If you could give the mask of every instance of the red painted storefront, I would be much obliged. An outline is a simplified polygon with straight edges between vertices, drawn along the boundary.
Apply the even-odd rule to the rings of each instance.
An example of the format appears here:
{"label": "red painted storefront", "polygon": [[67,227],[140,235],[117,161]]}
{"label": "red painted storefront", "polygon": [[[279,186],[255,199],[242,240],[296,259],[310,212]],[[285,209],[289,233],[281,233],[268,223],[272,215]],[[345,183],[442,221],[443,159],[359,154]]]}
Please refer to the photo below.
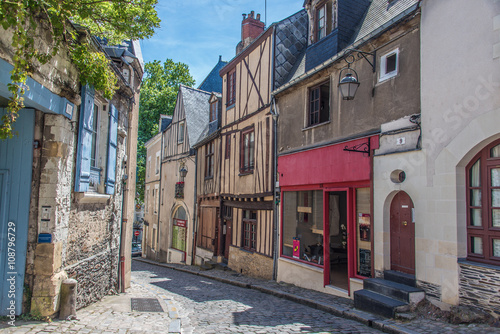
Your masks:
{"label": "red painted storefront", "polygon": [[[340,263],[346,261],[345,268],[340,270],[347,270],[347,286],[343,285],[342,288],[349,291],[349,278],[365,278],[373,275],[373,231],[371,219],[373,210],[372,191],[372,154],[348,151],[344,149],[358,148],[362,150],[368,147],[369,142],[370,152],[378,147],[378,135],[284,155],[278,157],[278,166],[279,180],[281,191],[280,256],[317,267],[323,268],[324,278],[324,286],[333,284],[331,277],[336,276],[334,260]],[[299,238],[300,220],[304,221],[304,227],[308,222],[309,216],[313,216],[313,211],[318,211],[310,201],[307,194],[313,191],[316,195],[322,194],[323,226],[315,229],[316,237],[323,240],[317,244],[323,249],[323,256],[317,256],[317,263],[312,263],[307,254],[303,254],[309,261],[284,253],[285,245],[290,244],[290,240],[284,240],[284,220],[285,214],[289,216],[288,220],[293,220],[293,215],[296,214],[297,222],[294,226],[298,234],[294,240]],[[339,226],[348,230],[342,232],[347,244],[342,246],[340,250],[332,246],[330,226],[332,225],[329,215],[343,217],[344,224]],[[299,213],[285,213],[283,209],[291,210],[283,201],[292,194]],[[338,197],[338,208],[334,213],[330,210],[332,194]],[[335,249],[347,255],[347,260],[343,254],[337,257]],[[288,234],[287,238],[293,233],[293,228],[287,227]],[[370,264],[363,262],[363,268],[359,258],[363,257],[363,261],[368,260]],[[360,275],[360,267],[363,271],[364,275]],[[360,248],[359,244],[363,244],[364,249]],[[321,201],[315,201],[316,206]],[[293,254],[297,254],[297,248]]]}

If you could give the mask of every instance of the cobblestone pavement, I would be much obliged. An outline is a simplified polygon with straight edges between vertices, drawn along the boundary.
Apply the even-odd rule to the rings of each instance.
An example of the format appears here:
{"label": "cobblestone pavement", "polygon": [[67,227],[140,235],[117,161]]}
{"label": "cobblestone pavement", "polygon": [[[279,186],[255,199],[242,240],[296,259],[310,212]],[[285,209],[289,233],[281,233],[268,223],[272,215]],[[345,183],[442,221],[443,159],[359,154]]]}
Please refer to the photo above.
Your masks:
{"label": "cobblestone pavement", "polygon": [[183,333],[207,334],[212,333],[222,334],[229,333],[336,333],[380,333],[358,322],[342,318],[281,298],[276,297],[254,290],[227,284],[214,280],[159,266],[153,266],[146,263],[134,262],[133,266],[134,274],[134,281],[144,285],[151,284],[156,286],[159,291],[171,296],[177,305]]}
{"label": "cobblestone pavement", "polygon": [[[45,322],[29,322],[16,320],[16,327],[9,327],[0,321],[0,333],[121,333],[125,334],[142,333],[181,333],[185,334],[234,333],[377,333],[383,332],[394,333],[500,333],[500,329],[479,324],[467,325],[453,325],[443,322],[420,318],[406,322],[381,318],[361,311],[355,310],[351,300],[301,288],[292,285],[250,278],[230,271],[214,270],[204,271],[197,267],[168,264],[158,264],[143,259],[132,263],[132,287],[124,294],[106,297],[101,301],[77,311],[78,320]],[[130,298],[156,298],[165,312],[147,312],[131,311]]]}

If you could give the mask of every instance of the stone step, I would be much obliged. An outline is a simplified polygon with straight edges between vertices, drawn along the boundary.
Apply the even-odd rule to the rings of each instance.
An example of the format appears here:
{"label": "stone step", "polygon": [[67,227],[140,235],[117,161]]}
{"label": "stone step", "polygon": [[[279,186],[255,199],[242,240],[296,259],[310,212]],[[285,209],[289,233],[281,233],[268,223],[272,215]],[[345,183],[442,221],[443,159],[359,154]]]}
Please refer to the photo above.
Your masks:
{"label": "stone step", "polygon": [[388,270],[384,271],[384,279],[387,280],[406,285],[414,287],[416,287],[416,280],[415,275],[413,275],[396,271],[392,270]]}
{"label": "stone step", "polygon": [[372,278],[363,280],[363,284],[364,289],[372,291],[386,296],[391,298],[415,305],[425,298],[425,292],[421,289],[414,287],[379,278]]}
{"label": "stone step", "polygon": [[391,298],[385,296],[375,292],[363,289],[354,292],[354,304],[355,308],[365,311],[383,316],[389,318],[394,318],[397,311],[398,312],[404,312],[408,310],[409,306],[407,303]]}

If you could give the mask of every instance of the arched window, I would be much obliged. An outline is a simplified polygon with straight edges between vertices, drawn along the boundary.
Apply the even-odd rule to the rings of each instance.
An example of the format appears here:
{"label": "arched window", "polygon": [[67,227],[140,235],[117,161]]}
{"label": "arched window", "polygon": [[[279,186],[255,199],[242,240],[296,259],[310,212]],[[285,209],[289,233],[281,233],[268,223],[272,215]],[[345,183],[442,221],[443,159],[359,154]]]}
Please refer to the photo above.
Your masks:
{"label": "arched window", "polygon": [[467,167],[467,234],[468,260],[500,265],[500,141],[499,139],[486,147],[474,157]]}
{"label": "arched window", "polygon": [[186,252],[186,244],[187,224],[186,211],[181,205],[176,211],[173,218],[172,235],[172,248],[176,249],[183,252]]}

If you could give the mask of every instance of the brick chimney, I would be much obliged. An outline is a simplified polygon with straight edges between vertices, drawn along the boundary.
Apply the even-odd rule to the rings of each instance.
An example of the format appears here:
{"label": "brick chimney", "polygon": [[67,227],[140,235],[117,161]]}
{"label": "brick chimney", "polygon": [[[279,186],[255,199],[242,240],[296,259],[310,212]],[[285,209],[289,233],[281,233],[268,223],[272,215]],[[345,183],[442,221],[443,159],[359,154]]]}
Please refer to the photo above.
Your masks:
{"label": "brick chimney", "polygon": [[248,14],[242,14],[243,16],[241,32],[241,42],[237,46],[236,50],[236,54],[238,54],[249,45],[265,30],[265,26],[264,22],[260,21],[260,14],[257,14],[256,19],[254,16],[256,12],[252,11]]}

